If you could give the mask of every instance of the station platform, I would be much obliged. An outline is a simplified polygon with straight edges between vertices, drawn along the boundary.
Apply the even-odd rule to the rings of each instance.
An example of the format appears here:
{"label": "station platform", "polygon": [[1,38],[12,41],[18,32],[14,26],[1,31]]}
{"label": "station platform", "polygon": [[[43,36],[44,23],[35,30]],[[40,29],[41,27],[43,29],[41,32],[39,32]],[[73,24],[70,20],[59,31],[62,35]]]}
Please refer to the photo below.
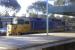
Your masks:
{"label": "station platform", "polygon": [[69,37],[64,37],[54,36],[40,35],[41,36],[37,35],[33,36],[35,35],[26,35],[24,36],[4,36],[0,37],[0,50],[42,50],[44,48],[55,46],[56,46],[69,43],[75,42],[75,38]]}
{"label": "station platform", "polygon": [[72,32],[65,33],[67,32],[58,32],[56,33],[50,33],[46,34],[48,33],[44,33],[32,34],[28,34],[31,35],[44,35],[53,36],[64,37],[70,37],[75,38],[75,32],[70,33]]}

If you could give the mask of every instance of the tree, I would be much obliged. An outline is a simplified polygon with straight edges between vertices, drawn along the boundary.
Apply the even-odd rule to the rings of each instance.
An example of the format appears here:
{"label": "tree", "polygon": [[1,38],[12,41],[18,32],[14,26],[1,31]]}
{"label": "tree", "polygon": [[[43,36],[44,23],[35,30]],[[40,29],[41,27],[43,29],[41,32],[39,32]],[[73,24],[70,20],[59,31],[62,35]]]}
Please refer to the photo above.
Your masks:
{"label": "tree", "polygon": [[[38,16],[39,13],[44,14],[46,14],[46,3],[47,5],[46,1],[38,1],[34,3],[31,3],[33,4],[29,6],[27,10],[27,12],[31,14],[32,13],[33,14],[37,14]],[[51,6],[48,2],[49,7],[52,6],[52,4]]]}
{"label": "tree", "polygon": [[19,11],[21,7],[20,6],[17,1],[18,0],[0,0],[0,14],[5,15],[9,14],[9,16],[11,12],[12,14],[13,15]]}

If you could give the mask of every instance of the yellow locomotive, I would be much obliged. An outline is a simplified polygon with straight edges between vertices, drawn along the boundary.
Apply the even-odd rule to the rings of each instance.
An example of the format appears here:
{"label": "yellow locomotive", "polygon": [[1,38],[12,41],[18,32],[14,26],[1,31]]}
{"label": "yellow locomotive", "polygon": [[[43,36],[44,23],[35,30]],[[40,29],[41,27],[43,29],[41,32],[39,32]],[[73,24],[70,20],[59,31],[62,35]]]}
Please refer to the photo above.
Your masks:
{"label": "yellow locomotive", "polygon": [[30,30],[30,25],[28,24],[8,24],[7,27],[7,36],[10,35],[20,35],[25,32],[29,32]]}
{"label": "yellow locomotive", "polygon": [[18,23],[18,18],[14,18],[13,20],[13,24],[8,24],[7,27],[7,36],[10,35],[19,35],[26,32],[28,32],[32,29],[29,27],[31,27],[28,19],[28,21],[21,21],[25,19],[23,19],[19,18],[22,19],[20,20],[21,22],[22,23]]}

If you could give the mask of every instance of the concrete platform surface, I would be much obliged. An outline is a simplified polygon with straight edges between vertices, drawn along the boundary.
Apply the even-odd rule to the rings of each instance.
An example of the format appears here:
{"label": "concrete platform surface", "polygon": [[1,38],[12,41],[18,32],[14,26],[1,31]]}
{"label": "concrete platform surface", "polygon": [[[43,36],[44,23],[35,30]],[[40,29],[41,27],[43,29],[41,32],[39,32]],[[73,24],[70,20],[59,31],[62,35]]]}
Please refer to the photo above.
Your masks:
{"label": "concrete platform surface", "polygon": [[38,36],[34,35],[36,36],[32,35],[27,36],[29,35],[25,36],[12,36],[4,37],[0,37],[0,50],[19,50],[25,48],[23,49],[28,48],[38,46],[40,46],[50,44],[58,43],[72,40],[75,41],[75,39],[73,38],[62,37],[52,36],[45,36],[47,35],[41,36],[43,35],[40,36],[36,35]]}
{"label": "concrete platform surface", "polygon": [[[64,37],[70,37],[75,38],[75,33],[48,33],[49,36],[53,36]],[[47,33],[40,33],[38,34],[29,34],[32,35],[47,35]]]}

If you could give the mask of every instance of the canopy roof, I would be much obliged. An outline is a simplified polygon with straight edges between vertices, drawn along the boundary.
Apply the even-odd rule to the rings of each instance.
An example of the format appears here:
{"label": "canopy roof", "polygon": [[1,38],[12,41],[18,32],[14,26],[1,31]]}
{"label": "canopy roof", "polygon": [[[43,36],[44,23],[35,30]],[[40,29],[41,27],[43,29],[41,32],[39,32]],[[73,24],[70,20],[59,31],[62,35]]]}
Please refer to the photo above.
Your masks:
{"label": "canopy roof", "polygon": [[48,8],[48,13],[60,14],[71,15],[75,15],[75,5],[70,5],[66,6],[53,6]]}

